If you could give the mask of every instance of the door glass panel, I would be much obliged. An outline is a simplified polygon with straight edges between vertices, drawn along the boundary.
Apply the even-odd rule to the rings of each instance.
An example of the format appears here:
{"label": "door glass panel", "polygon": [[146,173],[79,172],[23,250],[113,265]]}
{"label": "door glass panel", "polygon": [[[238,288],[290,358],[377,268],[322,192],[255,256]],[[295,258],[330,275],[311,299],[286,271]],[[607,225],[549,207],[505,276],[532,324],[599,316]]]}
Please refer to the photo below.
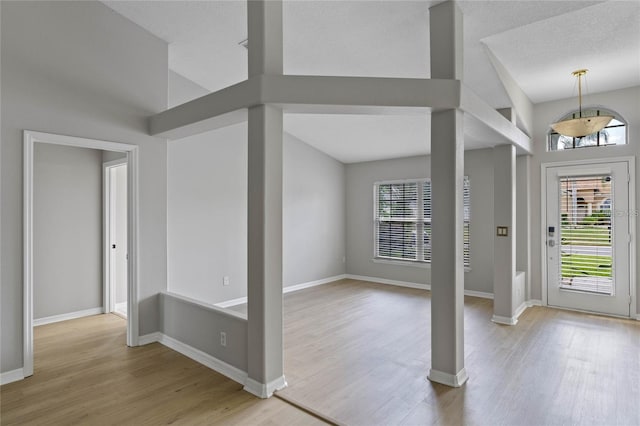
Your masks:
{"label": "door glass panel", "polygon": [[610,295],[614,295],[613,276],[612,225],[613,192],[612,188],[613,180],[611,175],[600,175],[598,176],[573,176],[560,178],[560,202],[561,224],[560,228],[561,248],[561,260],[559,264],[559,285],[561,289]]}

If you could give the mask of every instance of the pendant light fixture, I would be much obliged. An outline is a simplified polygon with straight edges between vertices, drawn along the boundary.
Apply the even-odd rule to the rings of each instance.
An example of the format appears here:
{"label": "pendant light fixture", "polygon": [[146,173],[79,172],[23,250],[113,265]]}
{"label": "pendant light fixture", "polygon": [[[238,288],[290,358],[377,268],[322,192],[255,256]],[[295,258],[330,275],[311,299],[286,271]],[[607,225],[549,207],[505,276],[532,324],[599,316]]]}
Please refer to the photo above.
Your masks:
{"label": "pendant light fixture", "polygon": [[600,115],[596,109],[596,115],[583,116],[582,107],[582,77],[587,73],[588,69],[582,69],[572,72],[573,76],[577,77],[578,81],[579,106],[578,117],[567,119],[551,124],[552,129],[558,133],[565,136],[579,138],[599,131],[606,127],[613,118],[613,115]]}

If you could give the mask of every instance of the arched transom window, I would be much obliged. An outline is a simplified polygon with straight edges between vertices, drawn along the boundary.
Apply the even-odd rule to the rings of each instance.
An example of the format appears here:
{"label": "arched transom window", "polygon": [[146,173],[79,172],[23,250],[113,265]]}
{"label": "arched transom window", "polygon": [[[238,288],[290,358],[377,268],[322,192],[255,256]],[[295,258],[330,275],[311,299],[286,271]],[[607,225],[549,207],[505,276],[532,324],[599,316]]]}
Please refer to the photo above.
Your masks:
{"label": "arched transom window", "polygon": [[[608,125],[600,131],[580,138],[561,135],[551,129],[548,134],[548,151],[555,151],[573,149],[587,147],[599,147],[617,145],[622,145],[627,143],[627,126],[624,120],[614,112],[604,109],[587,108],[582,110],[582,116],[611,115],[614,117]],[[561,120],[578,117],[578,112],[577,110],[563,116]]]}

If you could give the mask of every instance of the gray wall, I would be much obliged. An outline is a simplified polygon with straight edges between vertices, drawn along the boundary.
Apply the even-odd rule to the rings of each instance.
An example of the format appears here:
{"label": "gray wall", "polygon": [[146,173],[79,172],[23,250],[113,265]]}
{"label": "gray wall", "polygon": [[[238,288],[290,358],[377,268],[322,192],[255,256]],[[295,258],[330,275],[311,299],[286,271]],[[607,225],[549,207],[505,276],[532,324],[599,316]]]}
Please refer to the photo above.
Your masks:
{"label": "gray wall", "polygon": [[[169,142],[168,157],[168,238],[169,242],[168,287],[169,291],[213,304],[247,296],[247,124],[241,123],[199,135]],[[344,165],[290,135],[285,134],[283,150],[284,161],[283,196],[283,286],[290,286],[344,274],[345,218]],[[223,276],[229,276],[230,284],[223,287]]]}
{"label": "gray wall", "polygon": [[346,249],[345,210],[345,166],[341,163],[292,136],[285,133],[283,152],[284,161],[283,190],[283,279],[285,287],[339,275],[347,272],[343,261]]}
{"label": "gray wall", "polygon": [[168,64],[167,45],[98,2],[4,2],[0,3],[1,13],[2,113],[1,146],[1,256],[1,372],[22,368],[23,332],[22,309],[22,269],[23,129],[135,144],[140,147],[139,187],[140,191],[139,232],[140,259],[139,263],[140,333],[144,334],[159,330],[158,293],[166,288],[166,141],[147,135],[147,117],[165,109],[167,104],[167,74]]}
{"label": "gray wall", "polygon": [[[239,317],[239,314],[206,305],[199,301],[168,293],[163,293],[160,297],[162,320],[160,331],[166,335],[206,353],[243,371],[247,371],[247,320]],[[220,332],[225,332],[227,337],[226,346],[220,344]]]}
{"label": "gray wall", "polygon": [[[180,294],[212,304],[222,301],[246,296],[247,286],[247,134],[246,122],[187,138],[168,142],[168,291]],[[229,276],[230,282],[229,286],[223,286],[223,276]]]}
{"label": "gray wall", "polygon": [[169,107],[171,108],[205,95],[209,93],[209,91],[192,81],[173,71],[169,70],[168,79],[168,91]]}
{"label": "gray wall", "polygon": [[94,308],[102,308],[102,151],[37,143],[34,150],[34,237],[33,241],[34,307],[34,318],[36,319]]}
{"label": "gray wall", "polygon": [[[346,193],[347,270],[351,274],[421,284],[431,284],[430,268],[378,263],[373,263],[373,184],[379,181],[430,177],[430,160],[428,156],[414,157],[352,164],[346,165]],[[493,293],[493,157],[491,148],[465,152],[465,175],[469,176],[471,188],[471,258],[470,271],[465,273],[465,289],[470,290]]]}
{"label": "gray wall", "polygon": [[[550,123],[554,122],[566,113],[576,109],[576,98],[538,104],[534,110],[534,127],[533,142],[534,154],[532,158],[530,180],[531,186],[532,218],[531,229],[532,245],[531,298],[540,300],[542,296],[541,279],[541,244],[544,240],[542,231],[540,206],[541,200],[541,164],[562,161],[593,159],[600,159],[636,155],[636,203],[640,202],[640,185],[638,181],[640,170],[640,86],[611,92],[590,95],[583,98],[583,105],[587,106],[600,105],[617,112],[628,122],[629,145],[600,148],[586,148],[566,151],[546,152],[547,134]],[[636,299],[638,303],[638,312],[640,312],[640,280],[636,281]],[[636,239],[632,244],[636,244],[636,265],[640,264],[640,252],[637,248],[637,234]],[[636,230],[640,232],[640,217],[636,216]]]}

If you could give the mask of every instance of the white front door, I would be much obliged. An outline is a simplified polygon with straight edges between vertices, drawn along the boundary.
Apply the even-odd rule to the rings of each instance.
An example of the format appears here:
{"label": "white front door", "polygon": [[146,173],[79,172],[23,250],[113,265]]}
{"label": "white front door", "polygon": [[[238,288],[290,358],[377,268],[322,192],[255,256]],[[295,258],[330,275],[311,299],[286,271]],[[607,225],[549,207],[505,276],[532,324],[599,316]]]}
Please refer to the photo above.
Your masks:
{"label": "white front door", "polygon": [[546,168],[546,221],[545,225],[547,265],[547,305],[624,316],[630,316],[630,258],[629,171],[627,162],[604,163]]}

